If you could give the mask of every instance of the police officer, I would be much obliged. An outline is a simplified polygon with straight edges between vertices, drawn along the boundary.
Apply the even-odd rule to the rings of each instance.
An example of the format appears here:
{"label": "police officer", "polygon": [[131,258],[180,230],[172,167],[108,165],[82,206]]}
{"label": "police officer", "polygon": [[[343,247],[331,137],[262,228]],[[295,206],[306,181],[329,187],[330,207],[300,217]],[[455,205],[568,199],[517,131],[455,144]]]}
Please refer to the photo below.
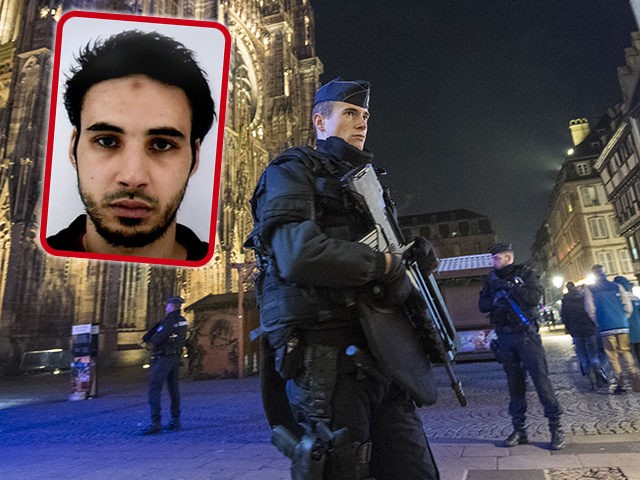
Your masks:
{"label": "police officer", "polygon": [[[264,347],[273,353],[265,359],[261,370],[265,411],[271,425],[285,426],[296,435],[282,450],[292,458],[292,479],[356,480],[374,477],[378,480],[405,478],[430,480],[440,478],[415,404],[405,391],[371,371],[358,368],[345,354],[345,347],[355,345],[365,354],[369,352],[357,312],[358,292],[373,284],[380,285],[386,308],[392,308],[404,302],[413,289],[407,279],[405,267],[398,256],[379,252],[357,240],[373,228],[369,220],[341,185],[340,178],[354,168],[372,162],[372,154],[364,149],[369,119],[369,82],[334,79],[321,87],[315,94],[312,116],[318,148],[296,147],[287,150],[273,160],[262,175],[251,202],[255,226],[245,245],[256,250],[260,272],[256,282]],[[287,444],[283,439],[274,434],[274,440]]]}
{"label": "police officer", "polygon": [[501,361],[507,377],[510,398],[509,409],[514,430],[502,444],[507,447],[528,443],[526,428],[526,386],[525,371],[531,376],[539,398],[544,408],[544,415],[548,418],[551,435],[550,450],[564,449],[565,443],[564,433],[560,421],[561,409],[549,379],[547,361],[538,330],[539,315],[537,306],[542,297],[543,290],[536,273],[531,269],[524,265],[514,263],[515,257],[511,244],[499,243],[488,249],[492,256],[493,270],[489,275],[480,294],[479,307],[481,312],[489,313],[497,334],[498,348],[498,356]]}
{"label": "police officer", "polygon": [[152,350],[152,362],[148,396],[151,414],[151,425],[142,432],[146,435],[162,433],[161,418],[161,393],[163,384],[166,380],[171,402],[171,421],[164,427],[170,431],[177,431],[181,429],[180,415],[179,369],[182,351],[185,344],[188,323],[181,315],[181,304],[185,301],[180,297],[175,296],[168,299],[166,303],[166,315],[164,319],[158,322],[143,335],[143,340]]}

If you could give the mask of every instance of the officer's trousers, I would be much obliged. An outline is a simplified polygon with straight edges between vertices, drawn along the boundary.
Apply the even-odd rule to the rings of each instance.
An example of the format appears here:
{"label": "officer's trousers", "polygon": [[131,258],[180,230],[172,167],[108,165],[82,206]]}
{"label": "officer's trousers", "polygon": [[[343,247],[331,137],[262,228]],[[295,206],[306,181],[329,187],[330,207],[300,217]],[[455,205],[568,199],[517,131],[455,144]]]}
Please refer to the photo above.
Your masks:
{"label": "officer's trousers", "polygon": [[527,404],[526,397],[526,371],[530,375],[544,409],[544,415],[548,418],[551,425],[557,425],[562,411],[548,376],[548,367],[545,354],[539,334],[535,332],[523,333],[525,332],[504,333],[498,332],[498,342],[502,357],[502,362],[507,378],[510,397],[509,411],[515,429],[525,429]]}
{"label": "officer's trousers", "polygon": [[161,393],[163,385],[166,380],[171,402],[170,412],[173,419],[180,419],[179,369],[180,365],[180,355],[163,355],[156,357],[151,367],[149,390],[148,395],[152,422],[159,422],[161,419]]}
{"label": "officer's trousers", "polygon": [[[348,366],[346,358],[339,353],[338,370],[330,400],[330,428],[335,431],[346,426],[352,445],[360,446],[371,442],[372,447],[368,474],[377,480],[417,479],[424,480],[436,480],[440,478],[415,403],[394,384],[385,383],[360,371],[354,366]],[[310,418],[316,415],[313,396],[309,384],[314,381],[303,370],[297,377],[287,383],[287,395],[296,420],[308,431],[312,430]],[[350,480],[369,477],[343,466],[333,464],[330,457],[323,477],[327,480]]]}

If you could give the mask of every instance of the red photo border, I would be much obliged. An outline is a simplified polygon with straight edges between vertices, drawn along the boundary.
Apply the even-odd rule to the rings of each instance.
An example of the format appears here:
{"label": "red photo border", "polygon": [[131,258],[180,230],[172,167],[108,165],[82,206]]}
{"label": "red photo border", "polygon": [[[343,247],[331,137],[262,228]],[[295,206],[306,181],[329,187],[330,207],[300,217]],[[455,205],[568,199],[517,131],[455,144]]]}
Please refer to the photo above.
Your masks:
{"label": "red photo border", "polygon": [[[224,127],[226,111],[231,42],[231,36],[227,28],[218,22],[162,17],[157,17],[86,11],[69,11],[62,16],[57,24],[50,102],[46,160],[42,201],[42,214],[40,228],[40,242],[45,251],[54,256],[167,265],[172,266],[197,267],[203,266],[209,262],[214,255],[222,164],[222,158],[224,142]],[[207,255],[201,260],[193,261],[112,254],[105,254],[59,250],[51,248],[46,241],[46,236],[49,207],[50,186],[54,144],[60,63],[63,25],[69,20],[77,17],[86,18],[159,24],[201,27],[217,29],[221,32],[225,40],[217,128],[217,143],[216,148],[209,244]]]}

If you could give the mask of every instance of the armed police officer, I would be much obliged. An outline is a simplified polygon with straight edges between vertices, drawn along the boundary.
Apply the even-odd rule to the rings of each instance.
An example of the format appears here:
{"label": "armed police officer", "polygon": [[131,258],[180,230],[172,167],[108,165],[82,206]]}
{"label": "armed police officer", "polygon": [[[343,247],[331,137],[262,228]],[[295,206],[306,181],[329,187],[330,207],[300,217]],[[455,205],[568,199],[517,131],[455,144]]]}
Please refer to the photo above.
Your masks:
{"label": "armed police officer", "polygon": [[[258,183],[251,202],[255,226],[245,245],[256,251],[260,273],[256,280],[256,294],[260,305],[263,357],[261,370],[265,413],[274,430],[274,443],[292,459],[292,479],[334,480],[375,478],[379,480],[406,479],[438,479],[439,475],[414,402],[402,388],[378,374],[368,361],[358,366],[345,354],[345,348],[354,345],[366,357],[369,351],[358,313],[359,292],[376,284],[385,308],[392,309],[403,303],[413,290],[401,258],[397,255],[376,251],[358,240],[373,227],[368,218],[347,193],[340,180],[343,175],[372,161],[372,154],[364,149],[369,119],[369,82],[335,79],[322,86],[315,94],[312,118],[317,138],[317,148],[297,147],[286,150],[269,164]],[[435,255],[424,242],[419,242],[422,256],[435,260]],[[265,347],[272,355],[264,355]]]}
{"label": "armed police officer", "polygon": [[187,327],[188,323],[181,314],[181,304],[185,301],[180,297],[171,297],[166,302],[166,316],[145,333],[143,340],[152,350],[152,362],[148,395],[151,414],[151,425],[142,433],[146,435],[162,433],[161,418],[161,393],[163,385],[166,381],[171,403],[170,409],[171,415],[171,421],[164,427],[170,431],[177,431],[181,429],[180,418],[179,370],[183,348],[186,342]]}
{"label": "armed police officer", "polygon": [[488,277],[480,294],[479,307],[481,312],[489,313],[497,334],[498,350],[497,354],[506,373],[510,397],[509,410],[514,430],[502,444],[507,447],[528,443],[526,428],[526,371],[531,376],[539,398],[544,408],[544,415],[548,418],[551,435],[550,449],[557,450],[565,446],[564,433],[560,421],[561,409],[548,376],[548,368],[544,350],[538,330],[539,313],[537,307],[542,297],[543,290],[536,272],[524,265],[514,263],[515,257],[511,244],[501,242],[491,247],[489,251],[492,256],[493,269]]}

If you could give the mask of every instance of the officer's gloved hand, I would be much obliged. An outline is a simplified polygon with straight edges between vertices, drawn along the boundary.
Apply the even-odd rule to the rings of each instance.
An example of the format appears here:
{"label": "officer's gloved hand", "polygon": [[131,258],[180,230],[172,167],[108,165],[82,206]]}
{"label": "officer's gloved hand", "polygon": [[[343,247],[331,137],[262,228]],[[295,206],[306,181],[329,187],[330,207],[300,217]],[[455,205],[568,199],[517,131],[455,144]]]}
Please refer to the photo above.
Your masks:
{"label": "officer's gloved hand", "polygon": [[380,301],[386,306],[396,306],[400,305],[407,299],[414,288],[409,279],[406,273],[406,268],[400,256],[391,254],[391,264],[388,272],[379,278],[378,281],[382,288],[379,297]]}
{"label": "officer's gloved hand", "polygon": [[493,296],[493,304],[494,306],[499,304],[500,303],[508,297],[508,292],[505,290],[498,290]]}
{"label": "officer's gloved hand", "polygon": [[415,262],[423,276],[427,277],[438,267],[439,261],[432,244],[422,236],[418,236],[414,238],[412,246],[403,254],[403,258],[409,262]]}

